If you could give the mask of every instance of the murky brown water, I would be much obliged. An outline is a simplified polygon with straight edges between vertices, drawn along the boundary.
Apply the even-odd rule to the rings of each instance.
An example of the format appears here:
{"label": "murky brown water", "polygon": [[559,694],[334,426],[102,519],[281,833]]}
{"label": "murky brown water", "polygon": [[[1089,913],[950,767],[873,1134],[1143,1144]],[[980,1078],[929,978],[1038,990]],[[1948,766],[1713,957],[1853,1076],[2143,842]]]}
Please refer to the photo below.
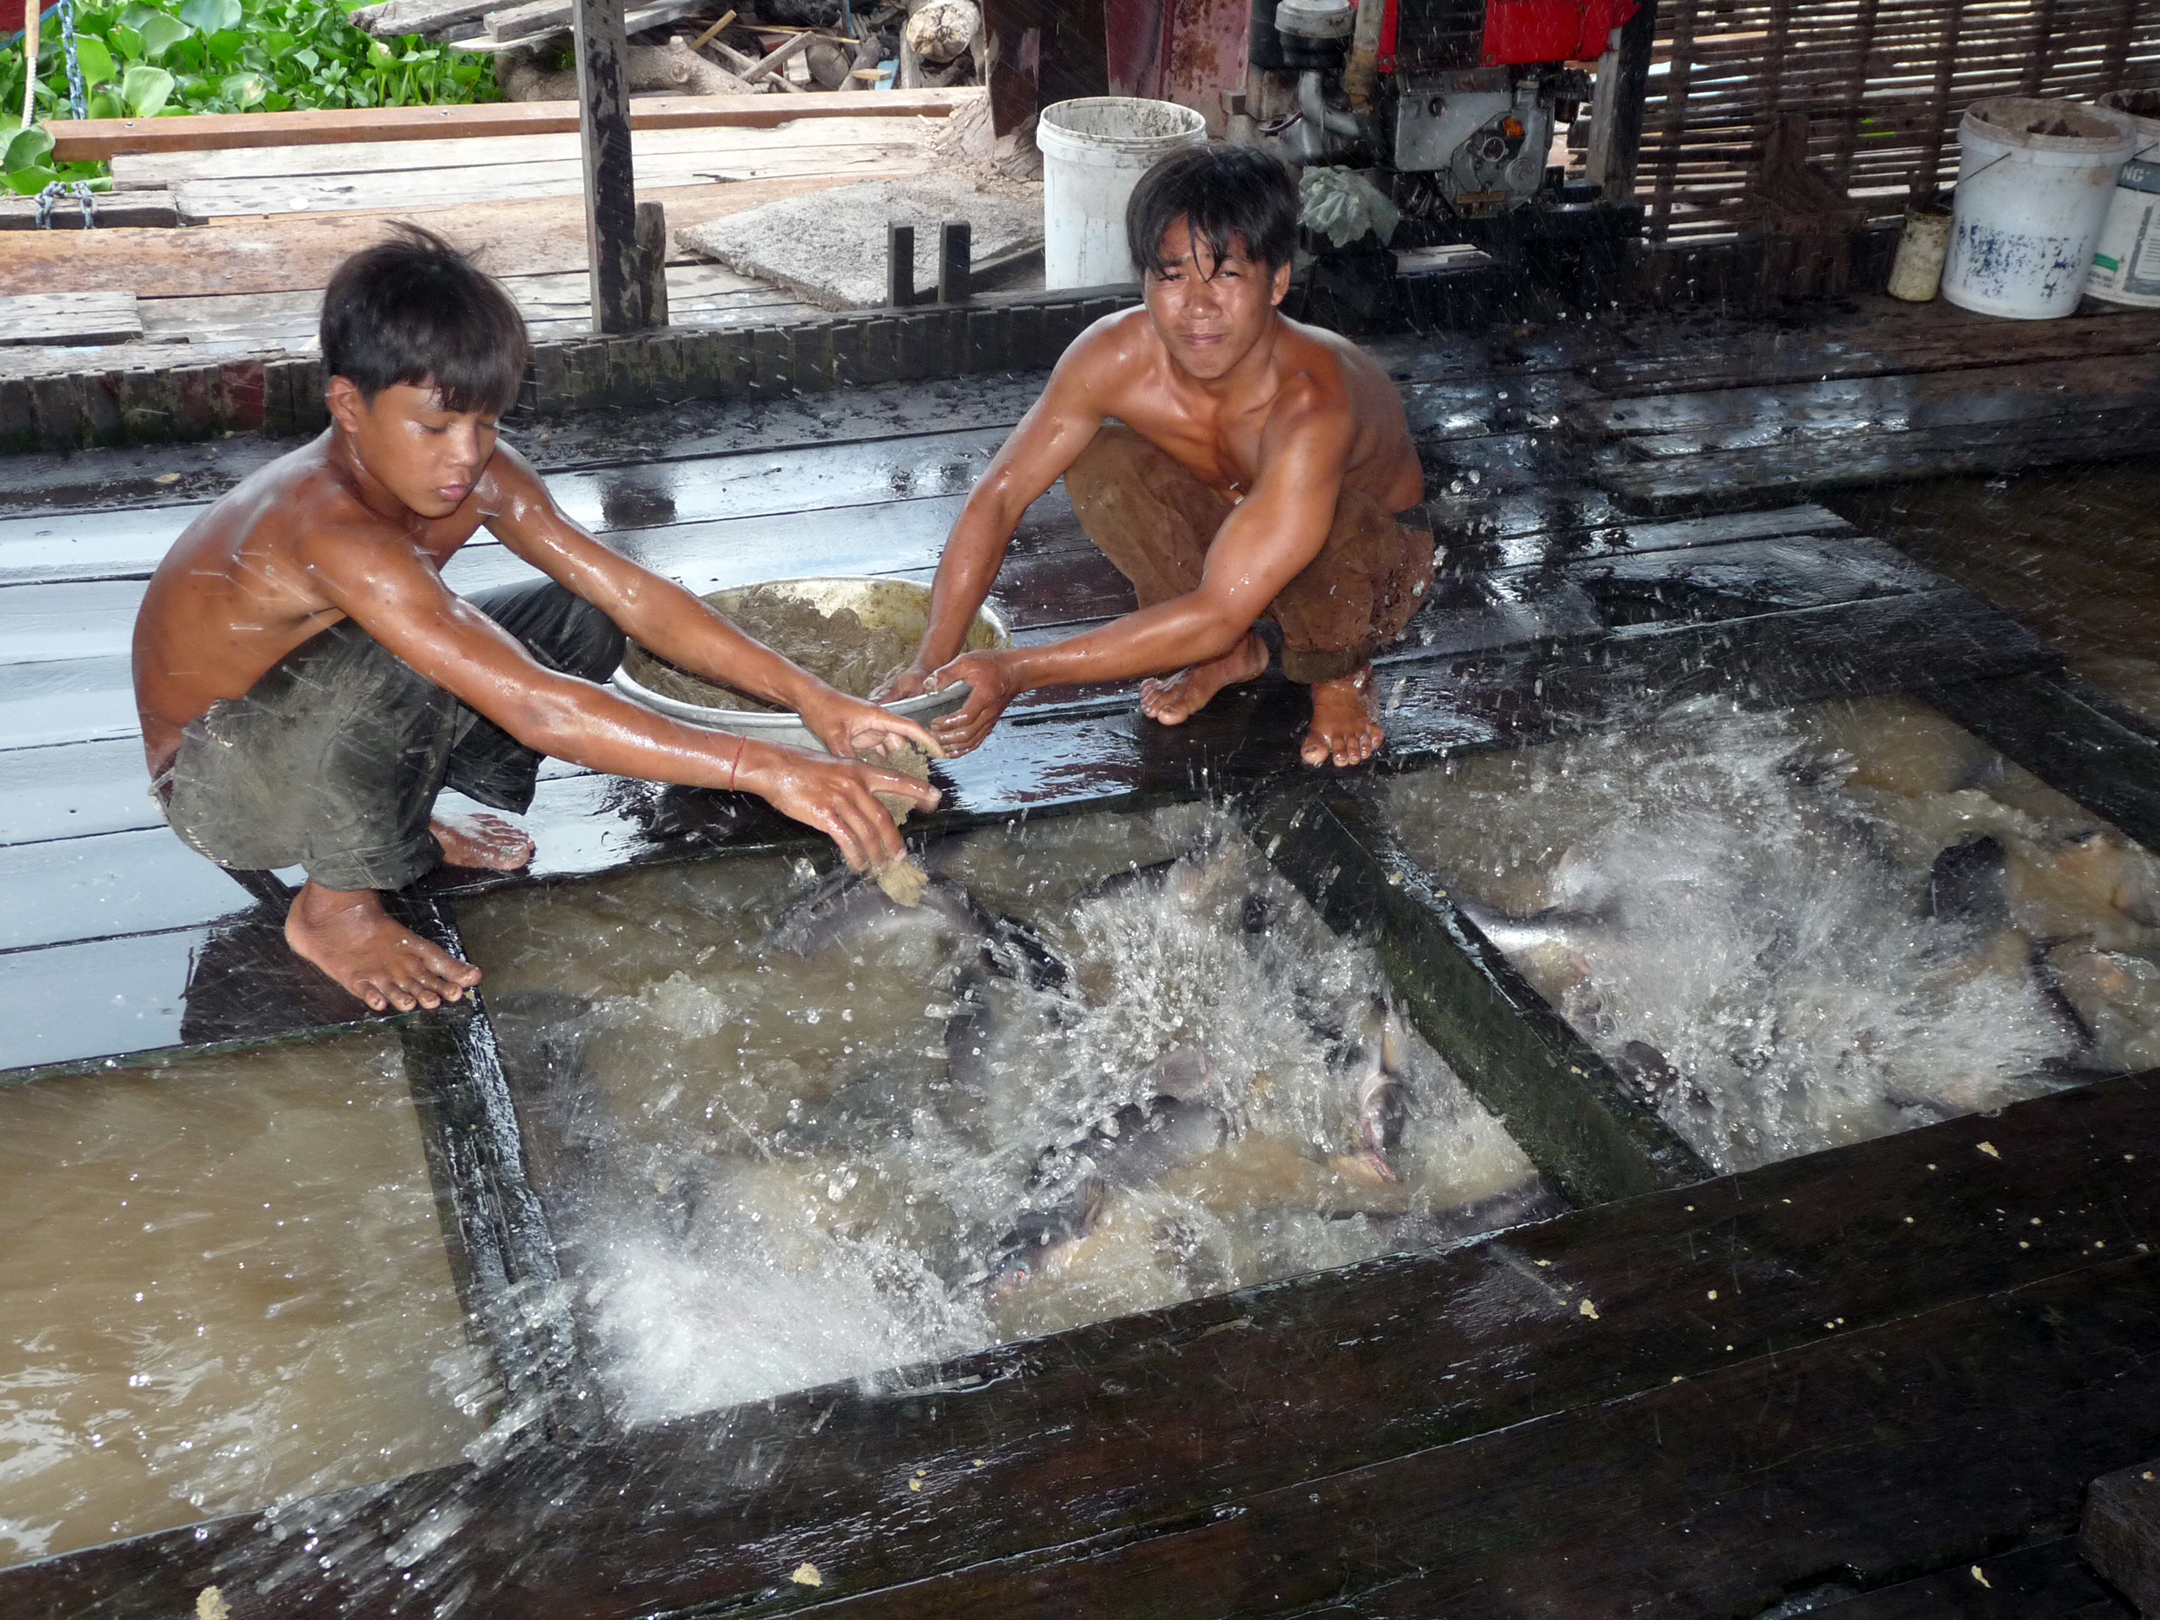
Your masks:
{"label": "murky brown water", "polygon": [[2153,1066],[2160,1049],[2160,860],[1917,700],[1889,697],[1764,716],[1706,702],[1680,706],[1651,727],[1462,758],[1391,784],[1388,814],[1407,846],[1461,898],[1529,980],[1601,1052],[1656,1099],[1662,1117],[1716,1166],[1736,1169],[2014,1101],[2087,1075]]}
{"label": "murky brown water", "polygon": [[1961,477],[1828,497],[1826,503],[1867,532],[1888,540],[2014,615],[2062,648],[2076,674],[2160,724],[2160,460],[2018,473],[2014,478]]}
{"label": "murky brown water", "polygon": [[8,1563],[452,1463],[485,1415],[460,1408],[492,1394],[467,1344],[394,1036],[370,1035],[112,1075],[93,1074],[0,1088],[0,1454],[0,1563]]}

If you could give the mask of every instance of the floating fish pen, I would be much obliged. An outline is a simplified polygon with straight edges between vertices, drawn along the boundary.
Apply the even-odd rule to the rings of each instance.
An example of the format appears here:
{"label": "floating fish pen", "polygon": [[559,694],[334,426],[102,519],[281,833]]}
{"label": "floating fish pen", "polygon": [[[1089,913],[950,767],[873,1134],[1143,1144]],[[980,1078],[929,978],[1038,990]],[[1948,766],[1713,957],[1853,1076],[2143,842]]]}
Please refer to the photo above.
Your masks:
{"label": "floating fish pen", "polygon": [[[929,904],[905,915],[834,877],[830,848],[735,797],[551,772],[530,823],[554,866],[537,877],[434,882],[397,898],[407,922],[485,968],[474,1004],[376,1020],[290,961],[274,905],[198,927],[192,894],[100,945],[0,952],[0,991],[31,1012],[0,1055],[0,1199],[14,1239],[0,1277],[15,1346],[0,1393],[0,1615],[882,1615],[1361,1615],[1951,1613],[1983,1576],[2000,1614],[2113,1613],[2071,1544],[2085,1484],[2160,1450],[2160,990],[2160,741],[2009,616],[1812,504],[1652,521],[1509,470],[1524,444],[1497,434],[1433,453],[1483,515],[1377,677],[1391,738],[1385,768],[1326,778],[1293,765],[1303,697],[1270,676],[1172,729],[1143,724],[1120,692],[1031,700],[946,775],[946,807],[907,828],[932,876]],[[1117,612],[1119,588],[1064,515],[1015,549],[1014,633]],[[835,527],[734,562],[769,574],[862,567],[869,542]],[[950,445],[896,452],[944,500],[974,475]],[[146,889],[226,879],[167,859],[161,830],[142,842]],[[664,535],[627,544],[673,573],[696,574]]]}

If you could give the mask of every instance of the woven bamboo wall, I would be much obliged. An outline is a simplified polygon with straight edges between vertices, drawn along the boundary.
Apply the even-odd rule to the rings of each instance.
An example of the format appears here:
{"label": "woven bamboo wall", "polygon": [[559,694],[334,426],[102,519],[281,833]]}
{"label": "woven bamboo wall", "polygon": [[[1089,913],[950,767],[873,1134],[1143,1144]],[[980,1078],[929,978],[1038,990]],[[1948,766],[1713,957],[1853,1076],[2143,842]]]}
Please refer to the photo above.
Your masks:
{"label": "woven bamboo wall", "polygon": [[1880,218],[1898,217],[1908,200],[1954,183],[1957,165],[1956,124],[1968,105],[1987,96],[2018,93],[2087,100],[2112,89],[2160,87],[2160,0],[1659,0],[1658,39],[1647,101],[1636,195],[1647,204],[1650,240],[1681,242],[1731,234],[1746,177],[1760,163],[1766,131],[1779,112],[1806,111],[1812,119],[1809,157]]}

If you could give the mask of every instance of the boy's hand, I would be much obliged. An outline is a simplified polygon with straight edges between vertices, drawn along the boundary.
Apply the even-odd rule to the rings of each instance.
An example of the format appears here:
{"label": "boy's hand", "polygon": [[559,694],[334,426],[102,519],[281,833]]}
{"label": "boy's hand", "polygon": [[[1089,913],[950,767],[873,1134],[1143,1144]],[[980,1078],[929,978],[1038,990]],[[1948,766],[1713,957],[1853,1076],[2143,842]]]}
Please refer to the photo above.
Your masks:
{"label": "boy's hand", "polygon": [[822,759],[797,749],[775,747],[753,772],[744,772],[739,786],[762,797],[782,813],[833,837],[850,869],[862,870],[897,860],[906,852],[895,822],[873,794],[897,797],[924,811],[934,808],[942,797],[936,788],[904,775],[850,761]]}
{"label": "boy's hand", "polygon": [[930,677],[928,672],[909,666],[896,671],[881,682],[871,695],[871,701],[880,704],[894,702],[920,695],[927,690]]}
{"label": "boy's hand", "polygon": [[1023,690],[998,654],[986,652],[960,655],[929,676],[925,689],[935,692],[959,681],[969,685],[970,696],[960,709],[933,722],[932,732],[952,755],[964,754],[977,747],[1012,700]]}
{"label": "boy's hand", "polygon": [[872,703],[853,698],[827,687],[806,696],[797,709],[805,724],[838,758],[851,759],[912,746],[935,758],[943,758],[946,750],[920,723],[894,715]]}

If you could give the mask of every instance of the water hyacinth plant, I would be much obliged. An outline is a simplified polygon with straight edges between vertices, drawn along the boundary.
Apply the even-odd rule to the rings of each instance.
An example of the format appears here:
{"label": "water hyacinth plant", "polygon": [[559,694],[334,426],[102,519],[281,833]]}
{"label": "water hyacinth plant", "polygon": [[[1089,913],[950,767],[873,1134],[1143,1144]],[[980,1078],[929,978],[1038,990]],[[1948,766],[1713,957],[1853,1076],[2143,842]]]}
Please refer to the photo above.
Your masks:
{"label": "water hyacinth plant", "polygon": [[[334,0],[133,0],[123,5],[79,4],[76,14],[77,56],[88,118],[143,118],[184,114],[469,103],[501,99],[486,56],[452,51],[413,35],[391,43],[373,39],[347,20],[353,6]],[[0,172],[15,193],[32,195],[54,180],[93,179],[106,171],[102,164],[54,164],[46,120],[72,117],[68,70],[57,14],[41,28],[33,99],[36,121],[6,136],[0,150]],[[26,64],[20,39],[0,56],[0,109],[24,106]]]}

